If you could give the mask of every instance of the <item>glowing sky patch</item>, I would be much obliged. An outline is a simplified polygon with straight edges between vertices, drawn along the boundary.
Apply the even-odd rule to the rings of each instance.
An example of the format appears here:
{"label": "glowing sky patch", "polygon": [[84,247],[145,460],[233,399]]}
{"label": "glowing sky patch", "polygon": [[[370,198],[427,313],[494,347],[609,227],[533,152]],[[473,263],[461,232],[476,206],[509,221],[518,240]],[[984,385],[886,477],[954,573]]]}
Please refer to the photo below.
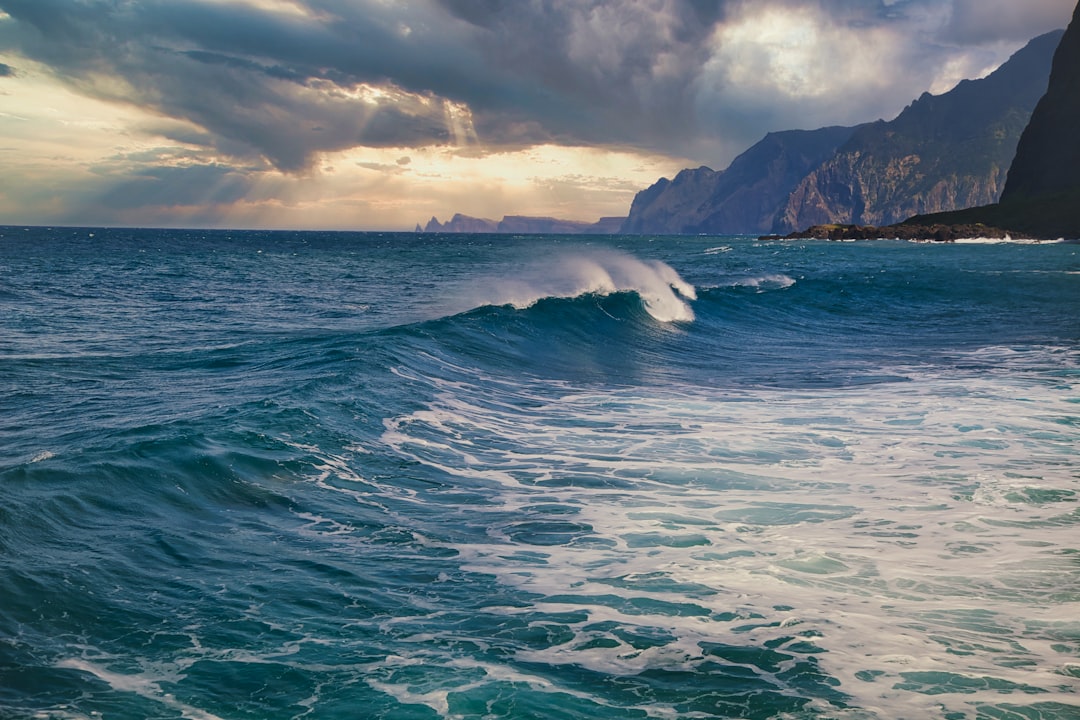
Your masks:
{"label": "glowing sky patch", "polygon": [[739,89],[773,93],[792,99],[807,101],[850,93],[855,88],[865,89],[877,85],[888,77],[890,70],[900,59],[896,39],[885,29],[865,28],[856,33],[829,23],[829,19],[812,8],[759,8],[755,6],[736,21],[720,29],[713,41],[716,51],[708,66],[710,71],[722,76],[727,84]]}
{"label": "glowing sky patch", "polygon": [[817,25],[817,19],[809,10],[789,11],[770,9],[722,29],[716,40],[718,52],[714,60],[731,69],[729,75],[732,82],[742,85],[769,84],[778,90],[792,96],[809,96],[822,94],[829,89],[820,83],[821,54],[829,49],[822,43],[822,31]]}

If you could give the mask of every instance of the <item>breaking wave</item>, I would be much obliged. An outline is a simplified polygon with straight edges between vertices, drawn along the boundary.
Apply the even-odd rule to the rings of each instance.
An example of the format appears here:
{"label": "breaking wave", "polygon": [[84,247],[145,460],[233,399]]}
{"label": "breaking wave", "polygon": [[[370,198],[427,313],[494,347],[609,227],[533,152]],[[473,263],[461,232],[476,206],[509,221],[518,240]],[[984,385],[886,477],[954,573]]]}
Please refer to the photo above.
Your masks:
{"label": "breaking wave", "polygon": [[657,260],[642,260],[628,254],[614,251],[586,251],[562,254],[535,263],[522,269],[517,277],[496,279],[487,287],[479,291],[470,299],[477,305],[509,305],[522,310],[548,298],[574,298],[589,294],[606,295],[624,292],[635,292],[642,300],[649,315],[659,322],[691,322],[694,318],[694,313],[688,302],[698,298],[694,286],[682,279],[676,271],[665,263]]}

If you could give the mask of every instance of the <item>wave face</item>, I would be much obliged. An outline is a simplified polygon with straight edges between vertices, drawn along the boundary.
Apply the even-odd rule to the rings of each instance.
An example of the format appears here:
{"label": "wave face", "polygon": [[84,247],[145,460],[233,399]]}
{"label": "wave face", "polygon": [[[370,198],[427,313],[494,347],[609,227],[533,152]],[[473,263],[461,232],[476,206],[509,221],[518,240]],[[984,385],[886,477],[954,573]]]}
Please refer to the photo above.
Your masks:
{"label": "wave face", "polygon": [[1073,245],[760,242],[744,238],[582,238],[2,228],[0,232],[0,488],[0,716],[64,718],[881,718],[1076,718],[1080,620],[1080,442],[1080,247]]}
{"label": "wave face", "polygon": [[620,292],[634,293],[639,297],[649,315],[660,322],[691,321],[695,318],[686,300],[696,300],[696,290],[680,277],[676,271],[660,260],[642,261],[630,255],[610,250],[566,252],[540,262],[535,262],[512,278],[500,278],[493,281],[487,291],[490,295],[478,294],[478,298],[487,296],[486,304],[509,305],[520,309],[529,307],[542,300],[557,298],[575,298],[587,295],[607,295]]}

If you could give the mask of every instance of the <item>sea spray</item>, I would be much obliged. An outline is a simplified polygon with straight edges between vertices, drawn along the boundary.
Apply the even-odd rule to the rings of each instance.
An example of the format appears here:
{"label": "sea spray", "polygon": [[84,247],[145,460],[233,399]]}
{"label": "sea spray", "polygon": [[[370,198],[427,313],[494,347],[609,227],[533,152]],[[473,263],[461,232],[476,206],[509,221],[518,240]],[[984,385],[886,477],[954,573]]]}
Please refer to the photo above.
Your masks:
{"label": "sea spray", "polygon": [[489,287],[476,291],[471,300],[478,305],[510,305],[519,309],[527,308],[546,298],[573,298],[588,294],[607,295],[622,292],[637,293],[649,314],[659,322],[688,322],[694,320],[694,312],[687,301],[696,299],[695,288],[680,277],[672,267],[659,260],[645,261],[626,253],[609,250],[584,249],[579,251],[566,251],[534,262],[520,269],[515,277],[502,277],[492,281]]}

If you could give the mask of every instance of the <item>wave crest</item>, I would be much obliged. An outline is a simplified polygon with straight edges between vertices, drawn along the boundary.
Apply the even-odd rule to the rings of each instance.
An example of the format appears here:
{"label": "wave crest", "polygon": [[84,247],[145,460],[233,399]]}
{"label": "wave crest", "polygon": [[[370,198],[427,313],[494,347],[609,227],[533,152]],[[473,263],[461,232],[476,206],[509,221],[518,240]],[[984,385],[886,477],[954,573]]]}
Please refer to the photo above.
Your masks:
{"label": "wave crest", "polygon": [[592,251],[561,254],[526,267],[517,277],[497,279],[486,289],[477,293],[474,299],[481,305],[509,305],[519,309],[525,309],[546,298],[573,298],[588,294],[608,295],[620,292],[634,292],[640,296],[649,315],[661,322],[688,322],[694,320],[694,313],[687,301],[698,299],[694,286],[683,280],[673,268],[659,260],[642,260],[625,253],[613,251]]}

